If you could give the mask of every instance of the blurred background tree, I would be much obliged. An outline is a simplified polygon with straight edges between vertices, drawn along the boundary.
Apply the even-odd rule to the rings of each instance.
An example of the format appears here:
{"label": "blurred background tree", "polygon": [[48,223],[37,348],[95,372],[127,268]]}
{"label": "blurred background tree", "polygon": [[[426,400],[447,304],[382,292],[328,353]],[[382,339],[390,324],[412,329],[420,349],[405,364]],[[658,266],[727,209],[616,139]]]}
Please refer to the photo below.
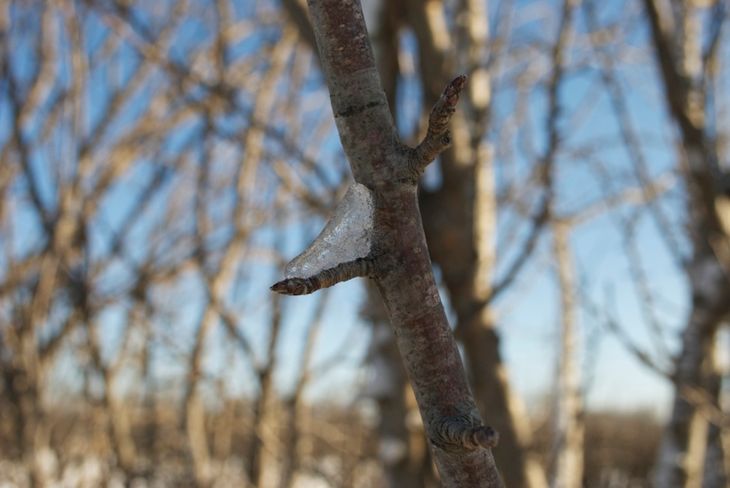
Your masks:
{"label": "blurred background tree", "polygon": [[[286,262],[316,234],[351,178],[334,126],[303,2],[0,0],[0,481],[19,486],[92,486],[134,483],[158,486],[437,486],[415,404],[378,300],[355,282],[312,297],[278,298],[268,291]],[[453,121],[453,145],[424,176],[421,205],[431,252],[482,415],[502,436],[495,455],[508,487],[726,486],[730,460],[728,400],[730,285],[729,45],[725,1],[464,0],[362,0],[388,100],[404,142],[418,141],[430,108],[447,81],[463,71],[470,79]]]}

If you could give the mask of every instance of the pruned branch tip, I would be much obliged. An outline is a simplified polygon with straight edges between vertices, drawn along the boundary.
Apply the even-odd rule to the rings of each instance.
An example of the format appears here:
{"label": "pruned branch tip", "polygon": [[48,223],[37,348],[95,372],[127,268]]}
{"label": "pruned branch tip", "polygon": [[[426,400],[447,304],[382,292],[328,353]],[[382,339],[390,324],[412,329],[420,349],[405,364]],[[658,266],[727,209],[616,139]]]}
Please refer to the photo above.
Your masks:
{"label": "pruned branch tip", "polygon": [[449,128],[449,124],[459,98],[459,96],[466,83],[467,77],[464,75],[460,75],[451,81],[446,87],[438,101],[434,105],[430,114],[428,127],[426,135],[423,140],[416,148],[416,159],[415,163],[417,171],[422,172],[428,164],[433,161],[440,152],[450,145],[451,139]]}

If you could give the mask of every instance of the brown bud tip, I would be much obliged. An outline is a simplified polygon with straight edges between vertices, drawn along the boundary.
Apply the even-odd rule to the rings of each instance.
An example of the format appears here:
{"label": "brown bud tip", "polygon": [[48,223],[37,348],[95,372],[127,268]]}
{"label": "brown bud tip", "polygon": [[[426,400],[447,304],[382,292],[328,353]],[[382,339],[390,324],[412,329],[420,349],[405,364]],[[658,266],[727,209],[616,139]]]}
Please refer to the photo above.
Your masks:
{"label": "brown bud tip", "polygon": [[466,83],[467,78],[466,75],[460,75],[451,81],[447,86],[444,91],[443,97],[447,100],[449,104],[454,105],[458,102],[459,95]]}
{"label": "brown bud tip", "polygon": [[271,286],[270,289],[271,290],[278,293],[282,293],[285,294],[287,289],[286,282],[288,280],[284,280],[276,283]]}
{"label": "brown bud tip", "polygon": [[311,286],[308,280],[300,278],[289,278],[284,280],[283,280],[276,283],[270,287],[271,290],[278,293],[288,295],[299,295],[311,293],[314,289]]}
{"label": "brown bud tip", "polygon": [[458,76],[450,83],[459,91],[461,91],[466,83],[467,79],[467,75],[462,74]]}
{"label": "brown bud tip", "polygon": [[497,431],[492,428],[488,426],[483,426],[475,429],[472,434],[472,438],[475,444],[490,449],[496,447],[498,443],[499,439],[499,435]]}

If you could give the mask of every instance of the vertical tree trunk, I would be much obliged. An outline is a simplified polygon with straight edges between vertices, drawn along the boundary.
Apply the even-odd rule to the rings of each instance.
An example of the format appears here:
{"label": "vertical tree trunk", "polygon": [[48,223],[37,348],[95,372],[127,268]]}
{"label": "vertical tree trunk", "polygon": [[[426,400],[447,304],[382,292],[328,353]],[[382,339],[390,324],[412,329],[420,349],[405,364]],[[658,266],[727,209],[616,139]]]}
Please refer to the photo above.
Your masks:
{"label": "vertical tree trunk", "polygon": [[578,359],[578,339],[574,298],[576,287],[569,241],[570,223],[557,222],[553,224],[554,242],[554,252],[559,284],[561,307],[561,318],[558,377],[555,443],[556,451],[556,462],[552,485],[557,488],[580,488],[583,484],[583,445],[584,429],[582,421],[582,406]]}
{"label": "vertical tree trunk", "polygon": [[[461,339],[467,358],[475,396],[483,414],[500,434],[500,446],[494,453],[505,481],[514,480],[515,484],[509,486],[537,488],[547,486],[543,470],[536,460],[532,458],[527,450],[529,441],[531,436],[529,422],[524,411],[510,389],[508,376],[499,351],[499,338],[493,327],[493,322],[487,318],[481,318],[479,327],[472,326],[464,329]],[[507,453],[515,453],[514,457],[510,457]]]}
{"label": "vertical tree trunk", "polygon": [[708,424],[699,407],[697,398],[692,392],[710,392],[707,380],[714,370],[713,347],[718,324],[727,312],[727,291],[723,288],[726,277],[712,254],[694,258],[691,266],[693,298],[690,318],[682,336],[682,349],[675,366],[675,395],[671,413],[660,448],[653,484],[658,488],[668,486],[687,487],[702,487],[705,468],[705,456],[708,440]]}
{"label": "vertical tree trunk", "polygon": [[265,488],[265,469],[271,460],[265,455],[265,448],[269,440],[266,433],[269,428],[268,424],[272,421],[271,410],[273,406],[274,394],[273,376],[276,365],[276,359],[275,350],[278,342],[282,319],[281,314],[281,301],[276,296],[272,302],[272,313],[269,338],[267,348],[266,362],[258,372],[259,382],[259,394],[253,406],[252,419],[253,427],[249,441],[249,448],[246,458],[249,478],[252,485],[258,488]]}
{"label": "vertical tree trunk", "polygon": [[[417,415],[417,408],[388,318],[387,313],[375,287],[368,285],[366,306],[362,314],[372,326],[373,336],[368,357],[374,376],[368,392],[377,401],[380,421],[378,425],[378,456],[390,488],[422,488],[433,482],[433,470],[421,423],[413,420],[413,413]],[[370,33],[378,72],[386,95],[393,119],[397,126],[396,94],[400,72],[399,59],[399,29],[402,18],[401,4],[387,0],[373,1],[373,11]]]}
{"label": "vertical tree trunk", "polygon": [[507,374],[499,349],[499,337],[489,308],[482,305],[491,292],[495,254],[493,236],[496,230],[496,195],[494,185],[493,151],[486,137],[490,116],[492,93],[492,85],[489,71],[483,66],[489,35],[488,14],[483,1],[462,2],[460,14],[465,21],[461,37],[463,44],[449,48],[450,41],[441,1],[422,2],[412,0],[408,4],[409,21],[418,39],[420,70],[426,105],[433,104],[439,95],[440,86],[457,61],[448,57],[447,49],[460,53],[460,64],[466,66],[470,75],[469,91],[463,99],[468,109],[452,118],[454,135],[453,145],[441,154],[442,187],[435,193],[422,195],[422,203],[428,236],[434,261],[441,267],[446,287],[457,318],[458,335],[464,347],[469,377],[480,412],[500,434],[500,445],[494,454],[507,486],[518,488],[541,488],[547,485],[541,467],[526,451],[530,441],[530,428],[516,398],[510,390]]}
{"label": "vertical tree trunk", "polygon": [[[203,375],[203,355],[206,339],[217,318],[215,308],[209,303],[201,316],[195,336],[195,341],[188,361],[187,381],[183,401],[183,423],[188,441],[188,445],[192,459],[192,468],[196,483],[203,487],[207,486],[211,480],[210,452],[205,423],[205,407],[200,396],[199,388],[200,380]],[[215,291],[211,292],[216,294],[223,281],[219,274],[216,285],[210,287]]]}
{"label": "vertical tree trunk", "polygon": [[[692,300],[689,318],[682,336],[681,354],[677,359],[674,375],[675,390],[673,407],[659,451],[654,477],[655,487],[697,487],[702,486],[708,438],[708,424],[699,411],[709,396],[708,381],[712,374],[712,349],[718,327],[730,314],[730,220],[727,216],[730,205],[728,182],[730,175],[719,163],[719,156],[711,130],[706,127],[706,87],[712,83],[712,69],[707,69],[715,53],[702,51],[700,36],[702,21],[698,6],[691,2],[678,4],[671,17],[668,11],[661,9],[655,0],[643,0],[659,72],[669,113],[679,131],[679,155],[688,193],[687,206],[687,222],[693,245],[692,258],[686,265]],[[726,15],[722,9],[713,11],[716,16]],[[697,404],[696,392],[706,399]]]}
{"label": "vertical tree trunk", "polygon": [[[728,475],[726,459],[727,454],[726,448],[723,444],[723,431],[728,429],[715,421],[708,425],[707,445],[705,454],[703,478],[703,488],[722,488],[728,486]],[[720,368],[720,362],[718,356],[722,347],[727,347],[727,344],[720,344],[720,334],[716,334],[711,368],[706,375],[705,384],[714,409],[719,412],[723,411],[723,392],[723,372]]]}
{"label": "vertical tree trunk", "polygon": [[304,392],[311,378],[313,352],[318,339],[327,302],[326,296],[322,296],[313,315],[313,319],[308,326],[302,357],[299,374],[292,396],[286,400],[284,407],[283,436],[283,451],[280,456],[282,460],[282,465],[280,469],[279,488],[290,488],[301,463],[299,446],[302,436],[302,428],[304,404]]}

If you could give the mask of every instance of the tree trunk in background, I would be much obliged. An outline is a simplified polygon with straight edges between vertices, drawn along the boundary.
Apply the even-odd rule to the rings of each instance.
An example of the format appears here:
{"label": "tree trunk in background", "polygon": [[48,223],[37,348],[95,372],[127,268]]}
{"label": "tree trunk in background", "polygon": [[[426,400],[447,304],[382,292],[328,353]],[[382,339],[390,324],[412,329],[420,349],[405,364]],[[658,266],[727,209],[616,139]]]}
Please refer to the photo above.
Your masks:
{"label": "tree trunk in background", "polygon": [[703,485],[709,429],[708,420],[701,410],[708,407],[707,402],[716,403],[717,396],[708,400],[713,391],[708,381],[714,374],[713,349],[718,326],[728,311],[727,298],[729,294],[724,273],[712,254],[703,256],[696,256],[690,266],[693,298],[689,321],[682,337],[682,349],[675,366],[675,396],[672,410],[660,448],[654,480],[656,488],[670,486],[699,488]]}
{"label": "tree trunk in background", "polygon": [[378,437],[378,456],[390,488],[418,488],[437,485],[433,476],[432,463],[425,440],[422,423],[419,416],[411,388],[408,381],[391,327],[387,320],[387,314],[372,286],[368,286],[368,298],[364,312],[365,317],[372,325],[372,336],[368,360],[371,369],[372,379],[366,389],[367,395],[376,400],[379,412]]}
{"label": "tree trunk in background", "polygon": [[509,486],[537,488],[547,486],[543,469],[527,450],[531,434],[528,419],[516,397],[510,391],[507,373],[499,353],[499,338],[487,317],[478,321],[479,325],[466,328],[462,334],[461,339],[467,358],[472,385],[481,412],[495,427],[500,434],[500,445],[495,451],[495,459],[501,459],[500,471],[506,480],[511,479],[515,482]]}
{"label": "tree trunk in background", "polygon": [[[440,267],[457,319],[457,335],[463,344],[472,388],[481,413],[500,434],[500,443],[494,454],[507,486],[539,488],[546,486],[543,472],[538,463],[529,457],[526,448],[530,442],[530,428],[509,388],[507,374],[500,355],[498,335],[488,309],[481,310],[483,301],[489,296],[494,264],[494,237],[496,230],[496,203],[492,149],[485,139],[488,123],[492,88],[489,72],[482,67],[488,40],[488,20],[486,8],[481,1],[464,2],[463,18],[468,20],[463,38],[467,44],[455,50],[467,57],[461,63],[469,76],[468,93],[462,98],[466,108],[452,119],[453,142],[451,147],[441,154],[442,186],[436,193],[422,195],[422,207],[425,225],[433,259]],[[409,6],[409,21],[418,39],[421,78],[423,82],[425,106],[430,106],[438,97],[441,84],[455,67],[449,64],[446,55],[450,42],[441,1],[410,1]]]}
{"label": "tree trunk in background", "polygon": [[555,429],[555,469],[552,480],[552,486],[559,488],[580,488],[583,484],[583,450],[584,428],[582,418],[581,386],[579,374],[578,355],[579,350],[574,298],[576,287],[569,240],[570,224],[556,221],[553,225],[554,241],[554,250],[561,300],[561,319],[558,374],[557,405]]}
{"label": "tree trunk in background", "polygon": [[[687,222],[693,246],[692,257],[686,265],[691,294],[691,308],[674,374],[675,392],[673,407],[660,448],[654,478],[655,487],[702,487],[708,447],[708,423],[701,410],[717,405],[710,379],[714,373],[713,346],[718,329],[730,314],[730,174],[722,167],[712,127],[707,126],[709,101],[714,102],[705,91],[713,82],[716,51],[703,51],[702,16],[699,6],[691,2],[678,4],[675,10],[662,9],[655,0],[644,0],[645,13],[651,32],[651,39],[669,113],[677,127],[679,135],[678,154],[687,188]],[[717,2],[711,16],[719,20],[724,19],[723,2]]]}
{"label": "tree trunk in background", "polygon": [[[450,329],[433,274],[417,199],[418,177],[449,140],[447,127],[465,80],[460,76],[450,82],[432,113],[429,134],[417,148],[409,148],[400,143],[377,71],[360,4],[358,0],[308,0],[309,10],[341,142],[350,163],[355,181],[371,191],[373,212],[372,255],[359,264],[371,262],[366,274],[374,279],[389,314],[405,369],[412,384],[432,453],[445,487],[483,486],[496,487],[503,486],[489,448],[496,440],[491,429],[482,425],[477,406],[470,392],[457,346]],[[277,283],[272,289],[286,291],[306,276]]]}
{"label": "tree trunk in background", "polygon": [[[379,412],[378,439],[378,456],[390,488],[419,488],[436,485],[432,462],[412,389],[408,381],[388,317],[376,288],[367,285],[367,301],[362,313],[372,327],[372,340],[368,357],[373,376],[368,393],[377,401]],[[386,0],[372,0],[369,11],[370,15],[366,20],[372,27],[369,31],[378,70],[394,121],[397,125],[396,95],[400,70],[398,59],[399,51],[399,31],[402,15],[399,3]]]}
{"label": "tree trunk in background", "polygon": [[183,411],[184,425],[187,437],[192,463],[192,468],[196,483],[200,486],[206,487],[210,480],[210,456],[205,425],[205,413],[203,404],[200,397],[199,384],[202,373],[202,356],[204,348],[205,339],[214,322],[215,318],[213,310],[209,308],[204,312],[197,329],[196,336],[188,367],[188,376],[183,404]]}
{"label": "tree trunk in background", "polygon": [[[437,193],[421,193],[420,205],[432,258],[441,268],[458,324],[459,338],[465,349],[469,379],[480,411],[500,435],[500,443],[494,453],[507,487],[543,488],[547,485],[542,467],[525,449],[531,442],[530,427],[516,397],[510,392],[507,375],[499,351],[499,342],[490,311],[481,305],[489,295],[494,261],[494,233],[496,229],[496,206],[493,177],[492,147],[485,141],[492,90],[489,72],[482,66],[487,53],[488,19],[486,7],[480,0],[470,0],[461,5],[467,23],[463,40],[465,45],[454,49],[447,27],[443,2],[439,0],[409,0],[402,6],[397,2],[372,0],[367,21],[372,25],[371,38],[383,84],[392,112],[395,107],[399,49],[397,32],[399,20],[410,25],[416,37],[425,112],[439,97],[444,84],[457,70],[455,63],[447,61],[448,52],[466,52],[462,65],[469,76],[468,93],[461,95],[466,108],[452,117],[452,146],[440,154],[443,184]],[[284,4],[306,40],[312,37],[293,0],[285,0]]]}
{"label": "tree trunk in background", "polygon": [[[723,444],[723,427],[714,422],[708,424],[707,442],[703,470],[703,488],[723,488],[728,486],[728,476],[725,458],[726,454]],[[724,345],[720,343],[720,334],[716,334],[713,347],[711,368],[706,377],[704,383],[715,408],[718,412],[723,412],[722,393],[723,371],[720,371],[719,350]]]}
{"label": "tree trunk in background", "polygon": [[272,461],[265,448],[270,444],[270,437],[269,433],[274,396],[274,373],[277,364],[275,352],[281,330],[282,320],[281,300],[279,296],[275,296],[271,304],[272,309],[270,335],[268,339],[266,361],[264,365],[258,370],[259,388],[259,394],[253,406],[252,419],[253,427],[249,441],[249,445],[246,458],[249,479],[254,487],[261,488],[271,485],[267,481],[266,467],[271,465]]}

